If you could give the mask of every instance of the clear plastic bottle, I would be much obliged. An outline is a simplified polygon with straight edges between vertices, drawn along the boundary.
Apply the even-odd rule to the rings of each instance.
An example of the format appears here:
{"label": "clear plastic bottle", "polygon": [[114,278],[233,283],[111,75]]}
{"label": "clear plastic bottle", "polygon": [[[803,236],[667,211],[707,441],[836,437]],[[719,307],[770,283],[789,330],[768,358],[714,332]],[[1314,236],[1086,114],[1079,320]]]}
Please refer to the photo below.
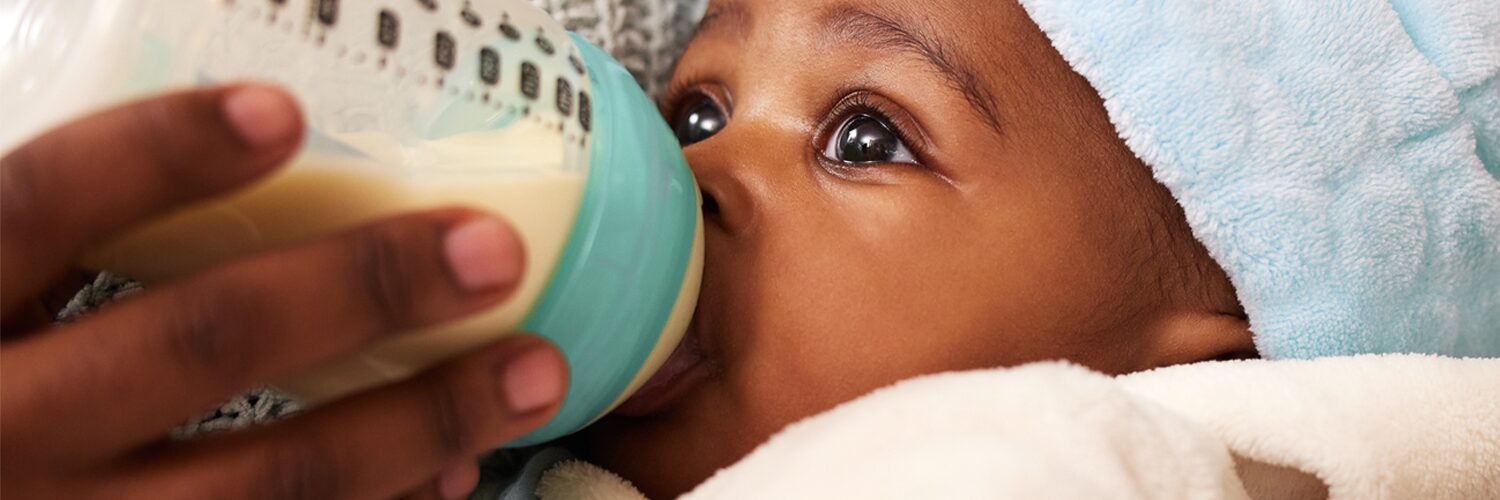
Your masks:
{"label": "clear plastic bottle", "polygon": [[101,107],[186,86],[247,80],[276,82],[293,91],[305,109],[310,137],[290,168],[241,193],[184,210],[104,246],[87,259],[91,265],[151,282],[176,278],[239,256],[301,241],[398,213],[437,206],[468,205],[497,214],[515,225],[527,249],[528,267],[518,293],[508,303],[469,319],[404,336],[277,385],[312,405],[409,376],[439,361],[516,331],[534,332],[556,342],[570,362],[571,387],[562,410],[546,427],[513,444],[533,444],[577,430],[610,410],[644,382],[675,347],[693,311],[701,269],[701,221],[696,186],[672,134],[629,74],[599,49],[569,32],[523,0],[10,0],[0,4],[0,90],[8,121],[0,127],[0,150],[7,150],[41,131]]}

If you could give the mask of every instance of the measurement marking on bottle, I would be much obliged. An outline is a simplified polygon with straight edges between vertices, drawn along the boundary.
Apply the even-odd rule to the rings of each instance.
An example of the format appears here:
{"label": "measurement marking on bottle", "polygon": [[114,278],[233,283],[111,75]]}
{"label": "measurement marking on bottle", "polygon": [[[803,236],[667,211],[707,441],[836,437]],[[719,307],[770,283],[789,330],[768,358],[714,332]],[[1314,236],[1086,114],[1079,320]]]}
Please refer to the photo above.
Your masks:
{"label": "measurement marking on bottle", "polygon": [[579,112],[578,119],[581,126],[585,132],[591,131],[591,101],[587,92],[579,91]]}
{"label": "measurement marking on bottle", "polygon": [[337,22],[338,16],[338,0],[317,0],[317,17],[320,22],[326,26],[332,26]]}
{"label": "measurement marking on bottle", "polygon": [[390,49],[394,49],[398,47],[399,41],[399,32],[400,22],[395,13],[389,10],[382,10],[379,14],[378,19],[377,40],[380,45]]}
{"label": "measurement marking on bottle", "polygon": [[446,32],[439,31],[435,37],[434,52],[434,61],[440,67],[446,70],[450,70],[454,67],[457,48],[454,38]]}
{"label": "measurement marking on bottle", "polygon": [[539,98],[540,94],[540,73],[537,66],[530,62],[523,62],[521,66],[521,79],[520,84],[522,94],[528,98],[533,99]]}
{"label": "measurement marking on bottle", "polygon": [[481,79],[486,83],[490,85],[494,85],[499,84],[501,63],[500,55],[496,50],[486,47],[481,50],[480,55],[480,65],[479,69]]}
{"label": "measurement marking on bottle", "polygon": [[460,12],[460,16],[464,22],[474,28],[478,28],[483,25],[482,19],[480,17],[477,13],[473,11],[471,3],[466,0]]}
{"label": "measurement marking on bottle", "polygon": [[565,117],[571,115],[573,106],[573,91],[570,82],[564,78],[560,77],[556,81],[556,106],[558,111]]}
{"label": "measurement marking on bottle", "polygon": [[[373,36],[357,28],[346,35],[338,26],[342,16],[340,0],[308,0],[304,1],[266,0],[258,5],[248,0],[220,0],[228,11],[235,11],[235,22],[264,22],[264,33],[286,32],[285,40],[299,42],[304,48],[316,43],[319,60],[342,65],[351,64],[369,70],[402,90],[420,89],[426,94],[466,101],[483,109],[491,109],[556,132],[569,144],[587,145],[592,128],[591,96],[574,85],[588,70],[579,52],[558,39],[544,28],[525,23],[513,24],[506,12],[476,11],[470,1],[464,1],[459,11],[438,9],[438,0],[415,0],[424,9],[440,13],[439,25],[446,29],[413,31],[416,46],[422,45],[424,35],[432,35],[431,62],[438,68],[422,67],[420,49],[415,58],[400,50],[406,34],[401,30],[415,26],[403,22],[401,15],[419,11],[415,6],[376,8]],[[458,37],[466,34],[454,26],[461,23],[477,29],[496,25],[502,37],[518,44],[511,48],[498,43],[472,52],[468,42],[459,48]],[[520,57],[508,59],[500,52],[513,49],[522,54],[536,52],[566,60],[548,62],[546,58],[519,61],[519,78],[507,76],[505,64],[515,64]],[[523,99],[517,100],[500,86],[508,78],[517,79]],[[552,79],[554,95],[545,97],[544,79]],[[476,55],[480,58],[474,74],[467,66],[476,61],[459,59]],[[355,17],[370,16],[370,11],[354,10]],[[576,108],[578,122],[570,123]],[[494,15],[500,15],[499,24],[494,24]],[[479,36],[493,42],[493,35]],[[556,66],[566,63],[571,70]],[[292,4],[293,10],[280,12]],[[457,74],[455,81],[446,78]]]}
{"label": "measurement marking on bottle", "polygon": [[508,39],[515,42],[521,38],[521,34],[519,30],[509,22],[508,14],[502,14],[501,22],[498,28],[503,35]]}

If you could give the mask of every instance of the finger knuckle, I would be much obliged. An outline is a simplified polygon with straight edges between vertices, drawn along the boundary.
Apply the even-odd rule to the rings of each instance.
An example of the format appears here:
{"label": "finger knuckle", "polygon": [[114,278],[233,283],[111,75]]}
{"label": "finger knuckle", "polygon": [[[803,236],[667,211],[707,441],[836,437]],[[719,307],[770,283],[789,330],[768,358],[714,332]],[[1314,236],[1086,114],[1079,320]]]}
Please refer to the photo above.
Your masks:
{"label": "finger knuckle", "polygon": [[431,430],[429,437],[434,455],[438,458],[447,458],[465,456],[485,438],[484,421],[493,414],[476,401],[484,399],[463,388],[466,384],[456,383],[452,377],[428,377],[425,386],[427,417],[429,421],[426,427]]}
{"label": "finger knuckle", "polygon": [[207,170],[194,168],[194,162],[202,159],[187,150],[192,143],[183,139],[186,125],[201,122],[196,120],[188,98],[180,97],[175,99],[159,99],[147,101],[128,108],[127,119],[133,126],[125,128],[135,151],[149,152],[152,156],[150,164],[160,169],[155,174],[161,178],[159,185],[168,187],[177,186],[195,190],[200,188],[197,184],[203,175],[194,175]]}
{"label": "finger knuckle", "polygon": [[185,373],[200,376],[210,374],[230,388],[237,388],[249,374],[258,351],[254,342],[256,326],[265,316],[265,301],[252,291],[221,286],[181,291],[175,294],[171,302],[167,304],[162,333],[170,359]]}
{"label": "finger knuckle", "polygon": [[20,233],[36,227],[31,223],[50,219],[44,212],[47,197],[43,195],[43,176],[49,171],[40,158],[35,146],[25,146],[0,158],[0,214],[3,214],[6,232],[21,237]]}
{"label": "finger knuckle", "polygon": [[355,287],[354,293],[380,323],[392,329],[400,329],[415,326],[418,321],[418,299],[414,290],[421,277],[421,268],[414,247],[425,242],[417,241],[401,231],[388,227],[377,227],[356,232],[351,246],[353,254],[350,260],[352,279],[347,280]]}
{"label": "finger knuckle", "polygon": [[260,497],[266,500],[317,500],[338,498],[341,487],[335,458],[315,440],[288,440],[289,442],[271,447],[263,455],[260,474],[251,476],[252,482],[245,492],[260,492]]}

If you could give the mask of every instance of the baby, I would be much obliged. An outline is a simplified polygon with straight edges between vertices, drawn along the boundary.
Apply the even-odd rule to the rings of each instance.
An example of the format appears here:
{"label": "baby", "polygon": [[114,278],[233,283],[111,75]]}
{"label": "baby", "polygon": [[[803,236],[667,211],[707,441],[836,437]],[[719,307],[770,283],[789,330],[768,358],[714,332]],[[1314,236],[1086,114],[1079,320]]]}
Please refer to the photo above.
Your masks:
{"label": "baby", "polygon": [[[1154,158],[1128,147],[1091,80],[1107,81],[1108,73],[1080,75],[1023,7],[1012,1],[859,2],[835,0],[718,0],[711,4],[661,103],[702,187],[707,222],[705,279],[697,314],[684,345],[642,392],[578,439],[583,458],[621,474],[653,497],[673,497],[743,456],[784,426],[902,379],[937,372],[1010,366],[1059,358],[1112,374],[1213,359],[1300,356],[1407,349],[1416,344],[1367,343],[1339,328],[1366,328],[1331,311],[1318,317],[1353,347],[1267,353],[1264,335],[1308,325],[1285,321],[1279,311],[1300,307],[1299,290],[1320,290],[1321,279],[1275,279],[1298,272],[1260,256],[1322,244],[1297,237],[1219,232],[1217,224],[1256,227],[1231,211],[1184,213],[1185,201],[1237,203],[1235,191],[1203,192],[1188,176],[1163,174]],[[1469,230],[1485,232],[1495,212],[1477,212],[1473,203],[1452,210],[1419,207],[1426,220],[1447,223],[1470,214]],[[1495,283],[1495,245],[1459,255],[1484,287]],[[1475,330],[1457,318],[1433,335],[1459,338]],[[1421,313],[1399,312],[1391,320],[1421,331]],[[1362,257],[1366,264],[1402,266],[1394,254]],[[1247,257],[1230,249],[1234,244],[1273,247]],[[1467,344],[1471,352],[1497,348],[1493,337]],[[1270,274],[1225,272],[1265,262]],[[1476,160],[1467,176],[1491,181]],[[1271,292],[1246,299],[1246,284]],[[1210,153],[1236,146],[1232,134]],[[1494,307],[1493,290],[1476,303]],[[1489,185],[1478,191],[1483,198],[1500,191]],[[1327,217],[1378,217],[1350,212]],[[1471,318],[1497,318],[1492,309]]]}
{"label": "baby", "polygon": [[1065,359],[1114,374],[1179,363],[1256,355],[1245,315],[1225,274],[1192,235],[1180,207],[1116,135],[1100,100],[1087,81],[1072,71],[1018,4],[1011,2],[864,2],[755,0],[714,2],[677,67],[662,104],[703,190],[706,218],[706,279],[688,343],[654,390],[640,395],[587,433],[586,458],[629,478],[653,498],[679,494],[745,454],[785,425],[899,380],[922,374]]}

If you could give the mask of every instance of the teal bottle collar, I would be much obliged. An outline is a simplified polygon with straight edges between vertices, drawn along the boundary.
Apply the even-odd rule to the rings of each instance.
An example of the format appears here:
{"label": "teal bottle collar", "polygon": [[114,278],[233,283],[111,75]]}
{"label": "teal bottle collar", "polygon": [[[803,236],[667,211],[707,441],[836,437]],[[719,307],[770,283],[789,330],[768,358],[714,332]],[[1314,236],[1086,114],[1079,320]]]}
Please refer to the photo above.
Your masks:
{"label": "teal bottle collar", "polygon": [[554,439],[582,428],[608,410],[635,377],[659,340],[683,285],[697,234],[698,209],[697,187],[678,144],[654,105],[627,71],[597,47],[577,35],[571,35],[582,56],[593,93],[590,168],[574,230],[542,296],[521,328],[548,338],[560,348],[569,362],[570,388],[561,410],[546,426],[507,445],[511,447],[532,445]]}

